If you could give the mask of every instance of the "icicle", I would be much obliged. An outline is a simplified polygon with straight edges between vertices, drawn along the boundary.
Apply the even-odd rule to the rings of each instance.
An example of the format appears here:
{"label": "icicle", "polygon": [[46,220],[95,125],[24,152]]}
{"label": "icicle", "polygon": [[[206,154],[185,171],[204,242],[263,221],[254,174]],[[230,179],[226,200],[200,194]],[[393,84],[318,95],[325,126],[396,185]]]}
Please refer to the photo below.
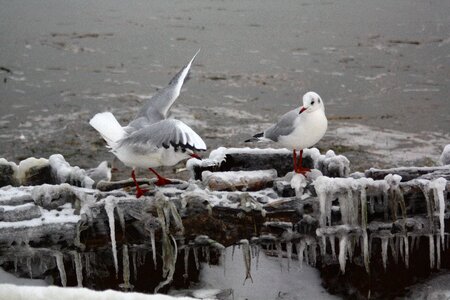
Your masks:
{"label": "icicle", "polygon": [[385,236],[382,236],[381,239],[382,260],[384,269],[386,270],[387,266],[388,251],[388,247],[389,237]]}
{"label": "icicle", "polygon": [[76,275],[77,279],[77,285],[78,287],[82,287],[83,285],[82,283],[83,279],[82,268],[82,264],[81,257],[79,253],[75,251],[71,251],[71,252],[75,266]]}
{"label": "icicle", "polygon": [[424,195],[424,196],[426,203],[427,211],[427,215],[429,220],[429,224],[432,231],[434,228],[434,224],[433,217],[434,209],[433,207],[434,205],[435,204],[430,201],[430,194],[429,196],[430,189],[428,181],[424,181],[426,182],[426,184],[420,185],[420,187]]}
{"label": "icicle", "polygon": [[154,267],[155,271],[157,267],[156,253],[155,236],[155,229],[153,228],[151,228],[149,229],[151,241],[152,253],[152,255]]}
{"label": "icicle", "polygon": [[240,242],[240,243],[242,246],[242,250],[243,256],[246,272],[246,276],[243,283],[244,284],[247,279],[250,279],[253,284],[253,280],[251,274],[251,256],[250,251],[249,244],[248,240],[244,239],[243,238]]}
{"label": "icicle", "polygon": [[322,235],[321,239],[320,248],[320,252],[322,256],[325,256],[326,252],[326,236],[324,235]]}
{"label": "icicle", "polygon": [[287,259],[288,259],[287,266],[288,271],[290,270],[290,266],[292,258],[292,241],[291,243],[290,241],[286,243]]}
{"label": "icicle", "polygon": [[198,248],[196,247],[194,247],[193,250],[194,257],[196,266],[196,269],[199,270],[200,266],[199,267],[198,252]]}
{"label": "icicle", "polygon": [[348,257],[349,261],[352,261],[353,257],[354,243],[355,245],[354,241],[353,236],[350,236],[347,246]]}
{"label": "icicle", "polygon": [[404,238],[402,237],[396,237],[396,244],[398,240],[398,242],[400,255],[403,260],[404,258]]}
{"label": "icicle", "polygon": [[90,277],[92,273],[90,259],[90,253],[85,253],[83,254],[85,265],[84,270],[85,268],[86,277]]}
{"label": "icicle", "polygon": [[119,285],[123,290],[127,291],[132,289],[133,287],[134,286],[130,284],[130,269],[129,260],[128,247],[125,243],[122,248],[123,260],[123,283]]}
{"label": "icicle", "polygon": [[317,258],[317,251],[316,253],[317,244],[315,243],[313,243],[309,245],[311,252],[311,266],[315,267]]}
{"label": "icicle", "polygon": [[434,249],[435,247],[433,234],[429,234],[429,255],[430,265],[430,269],[433,269],[435,266],[435,254]]}
{"label": "icicle", "polygon": [[405,266],[408,270],[409,266],[409,241],[407,233],[404,237],[404,260]]}
{"label": "icicle", "polygon": [[132,256],[133,272],[133,277],[135,283],[137,280],[137,275],[138,271],[137,270],[137,253],[135,248],[135,251],[132,251]]}
{"label": "icicle", "polygon": [[398,264],[398,256],[399,250],[398,252],[399,246],[398,240],[394,237],[389,238],[388,243],[390,247],[392,253],[393,259],[394,257],[395,264]]}
{"label": "icicle", "polygon": [[343,234],[343,235],[339,237],[339,260],[340,268],[342,273],[345,274],[346,259],[348,239],[348,235],[347,234]]}
{"label": "icicle", "polygon": [[33,279],[32,269],[31,258],[32,257],[27,257],[26,259],[26,263],[30,278],[31,279]]}
{"label": "icicle", "polygon": [[428,237],[429,241],[430,255],[430,269],[433,269],[434,267],[434,260],[435,262],[434,255],[434,239],[433,234],[429,234]]}
{"label": "icicle", "polygon": [[441,262],[441,250],[440,252],[441,237],[442,236],[438,235],[436,237],[436,267],[439,271],[440,268]]}
{"label": "icicle", "polygon": [[445,228],[445,223],[444,221],[446,205],[444,197],[444,192],[446,188],[447,181],[443,178],[439,178],[434,180],[430,183],[430,188],[434,189],[433,190],[434,198],[436,207],[437,206],[439,206],[439,210],[440,230],[440,236],[441,240],[444,240]]}
{"label": "icicle", "polygon": [[330,234],[329,237],[332,253],[332,256],[335,261],[337,259],[335,245],[335,236],[334,234]]}
{"label": "icicle", "polygon": [[55,258],[61,281],[61,285],[64,287],[66,287],[67,281],[66,273],[63,260],[63,254],[60,252],[54,252],[53,255]]}
{"label": "icicle", "polygon": [[305,253],[304,255],[306,264],[309,265],[310,265],[310,255],[308,243],[306,243],[304,253]]}
{"label": "icicle", "polygon": [[[170,242],[169,237],[165,232],[162,237],[162,247],[163,267],[162,271],[163,271],[162,275],[166,277],[165,281],[159,283],[157,287],[155,288],[154,293],[156,293],[163,287],[171,282],[172,282],[174,273],[175,271],[175,267],[177,259],[177,253],[178,253],[176,241],[172,235],[170,235],[173,244],[173,248]],[[163,227],[163,232],[165,231]]]}
{"label": "icicle", "polygon": [[107,214],[109,222],[110,232],[111,244],[114,262],[114,265],[116,273],[116,278],[118,278],[118,262],[116,245],[115,232],[115,224],[114,213],[114,209],[116,205],[115,198],[112,196],[108,196],[105,200],[105,210]]}
{"label": "icicle", "polygon": [[189,256],[190,249],[188,245],[186,245],[184,249],[184,272],[183,276],[186,280],[188,277],[189,258]]}
{"label": "icicle", "polygon": [[118,215],[119,220],[122,230],[123,234],[125,234],[125,222],[124,213],[122,209],[123,208],[117,207],[116,206],[116,210]]}
{"label": "icicle", "polygon": [[281,242],[277,242],[276,245],[277,254],[280,266],[281,271],[283,269],[282,262],[283,254],[282,249]]}
{"label": "icicle", "polygon": [[298,257],[299,262],[300,264],[300,268],[304,267],[303,266],[303,262],[305,246],[306,245],[304,241],[304,240],[299,241],[301,242],[296,243],[296,249]]}
{"label": "icicle", "polygon": [[327,193],[321,189],[316,189],[320,205],[320,217],[319,222],[320,220],[320,227],[324,227],[328,224],[331,225],[331,205],[328,200]]}
{"label": "icicle", "polygon": [[362,249],[364,261],[365,268],[368,273],[370,272],[370,259],[369,250],[368,235],[366,230],[363,230],[362,235],[363,242],[362,243]]}

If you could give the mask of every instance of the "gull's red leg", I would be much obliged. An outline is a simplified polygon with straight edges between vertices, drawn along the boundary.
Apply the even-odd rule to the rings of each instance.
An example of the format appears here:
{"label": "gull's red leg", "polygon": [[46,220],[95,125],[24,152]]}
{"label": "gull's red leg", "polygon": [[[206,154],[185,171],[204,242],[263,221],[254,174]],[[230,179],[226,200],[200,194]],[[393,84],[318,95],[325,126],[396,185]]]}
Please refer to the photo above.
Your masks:
{"label": "gull's red leg", "polygon": [[149,192],[148,191],[147,189],[141,189],[136,179],[135,172],[135,171],[133,168],[131,175],[132,178],[136,186],[136,198],[140,198],[145,192]]}
{"label": "gull's red leg", "polygon": [[297,156],[295,148],[293,151],[293,158],[294,168],[294,172],[297,172]]}
{"label": "gull's red leg", "polygon": [[157,177],[158,181],[155,183],[157,186],[161,186],[172,183],[173,182],[168,179],[163,177],[157,173],[154,169],[150,168],[149,169],[150,171],[154,173]]}
{"label": "gull's red leg", "polygon": [[311,171],[311,169],[307,168],[303,168],[302,163],[303,150],[300,150],[300,155],[298,171],[297,173],[301,173],[301,174],[305,175],[306,173]]}

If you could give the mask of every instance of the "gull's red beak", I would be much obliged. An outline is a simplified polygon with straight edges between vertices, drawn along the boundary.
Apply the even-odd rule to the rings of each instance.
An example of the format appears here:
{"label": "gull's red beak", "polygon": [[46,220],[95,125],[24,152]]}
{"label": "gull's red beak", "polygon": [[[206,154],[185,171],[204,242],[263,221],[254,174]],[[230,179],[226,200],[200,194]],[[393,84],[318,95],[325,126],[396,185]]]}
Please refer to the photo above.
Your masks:
{"label": "gull's red beak", "polygon": [[299,113],[300,114],[306,110],[306,108],[305,107],[301,107]]}

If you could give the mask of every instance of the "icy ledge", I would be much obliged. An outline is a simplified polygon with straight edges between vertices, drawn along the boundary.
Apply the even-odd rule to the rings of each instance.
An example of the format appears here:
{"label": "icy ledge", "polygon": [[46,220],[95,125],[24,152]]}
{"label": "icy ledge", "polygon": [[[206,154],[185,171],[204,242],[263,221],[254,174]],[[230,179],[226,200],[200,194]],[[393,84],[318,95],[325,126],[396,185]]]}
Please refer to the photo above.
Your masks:
{"label": "icy ledge", "polygon": [[102,300],[170,300],[174,299],[181,300],[195,299],[188,297],[173,297],[161,294],[150,295],[139,293],[132,293],[130,292],[126,293],[112,290],[100,291],[96,291],[85,288],[62,288],[54,286],[45,287],[31,286],[20,286],[19,289],[16,285],[6,284],[0,284],[0,296],[5,297],[10,300],[27,300],[31,299],[36,300],[60,300],[79,299]]}

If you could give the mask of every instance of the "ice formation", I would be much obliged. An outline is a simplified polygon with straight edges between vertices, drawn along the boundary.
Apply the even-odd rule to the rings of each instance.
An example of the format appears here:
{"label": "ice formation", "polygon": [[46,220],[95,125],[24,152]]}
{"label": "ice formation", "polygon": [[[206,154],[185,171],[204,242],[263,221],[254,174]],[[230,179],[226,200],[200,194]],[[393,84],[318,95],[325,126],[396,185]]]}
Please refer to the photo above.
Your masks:
{"label": "ice formation", "polygon": [[265,187],[270,183],[272,183],[275,178],[277,178],[277,171],[272,169],[270,170],[248,171],[238,171],[218,172],[202,171],[202,180],[210,189],[215,190],[241,190],[245,191],[250,190],[258,190]]}
{"label": "ice formation", "polygon": [[84,187],[88,188],[92,188],[94,182],[91,178],[87,176],[86,171],[76,166],[72,167],[64,158],[61,154],[55,154],[50,156],[48,161],[51,167],[52,172],[52,176],[60,183],[69,183],[76,186]]}
{"label": "ice formation", "polygon": [[75,251],[71,251],[72,256],[75,267],[76,276],[77,280],[77,286],[79,287],[83,287],[83,270],[81,256],[79,252]]}
{"label": "ice formation", "polygon": [[116,279],[118,276],[118,265],[117,248],[115,234],[115,223],[114,210],[116,206],[116,198],[113,196],[108,196],[104,201],[106,202],[105,203],[104,207],[108,217],[109,222],[110,234],[111,243],[112,251],[116,273]]}
{"label": "ice formation", "polygon": [[155,289],[155,293],[159,291],[159,289],[170,283],[173,279],[178,252],[177,247],[177,243],[172,234],[171,235],[169,229],[172,219],[176,228],[182,233],[184,232],[184,227],[177,209],[173,203],[165,195],[160,192],[156,192],[155,198],[159,223],[161,224],[162,234],[161,242],[162,244],[162,259],[163,263],[162,270],[162,276],[167,278],[164,281],[160,282]]}
{"label": "ice formation", "polygon": [[293,174],[292,178],[290,182],[291,187],[295,189],[296,196],[299,197],[302,195],[303,195],[303,191],[307,184],[306,178],[304,175],[295,173],[297,174]]}
{"label": "ice formation", "polygon": [[128,249],[128,247],[125,243],[122,248],[123,260],[122,258],[123,266],[123,283],[119,286],[126,291],[130,290],[134,287],[130,284],[130,267]]}
{"label": "ice formation", "polygon": [[[422,179],[402,184],[402,176],[389,174],[382,180],[374,180],[370,178],[341,178],[319,177],[314,183],[318,199],[320,211],[319,221],[320,227],[316,232],[318,236],[328,236],[331,244],[332,255],[335,256],[334,243],[334,236],[339,236],[339,255],[338,259],[341,267],[341,271],[345,273],[345,261],[352,258],[353,248],[349,235],[361,240],[361,251],[364,261],[365,269],[369,272],[371,246],[373,238],[378,238],[381,242],[381,250],[383,265],[386,269],[388,261],[388,248],[389,244],[395,260],[400,255],[406,267],[409,267],[409,259],[410,253],[409,236],[413,236],[405,228],[416,228],[430,239],[430,268],[437,266],[435,262],[440,260],[440,250],[445,231],[445,204],[444,193],[447,182],[443,177],[431,181]],[[426,202],[429,225],[419,224],[417,220],[407,218],[406,204],[403,195],[403,189],[418,182],[423,191]],[[384,212],[384,223],[373,221],[369,222],[368,216],[379,211]],[[339,203],[340,220],[332,221],[333,203],[336,199]],[[434,215],[439,216],[439,240],[434,235]],[[391,232],[394,224],[403,230],[393,234]],[[433,249],[436,242],[438,253]],[[369,228],[371,233],[369,238]]]}
{"label": "ice formation", "polygon": [[242,249],[243,257],[245,268],[245,278],[243,284],[245,284],[246,279],[250,279],[253,284],[253,279],[251,275],[251,254],[250,250],[249,241],[245,239],[242,239],[240,242],[241,246],[242,244]]}
{"label": "ice formation", "polygon": [[54,252],[54,256],[56,261],[57,267],[59,271],[61,281],[61,285],[64,287],[66,286],[67,282],[66,272],[65,270],[63,258],[63,254],[59,252]]}
{"label": "ice formation", "polygon": [[443,151],[440,157],[439,162],[443,165],[449,165],[450,163],[450,144],[449,144],[445,146]]}

